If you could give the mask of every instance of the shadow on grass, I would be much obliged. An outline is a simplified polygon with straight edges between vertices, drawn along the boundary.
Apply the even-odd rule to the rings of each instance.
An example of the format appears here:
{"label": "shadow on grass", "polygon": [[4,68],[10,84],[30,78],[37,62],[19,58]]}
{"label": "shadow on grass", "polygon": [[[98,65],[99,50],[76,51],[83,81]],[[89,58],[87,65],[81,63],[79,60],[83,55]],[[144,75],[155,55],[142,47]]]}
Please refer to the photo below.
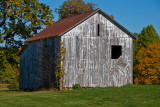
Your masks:
{"label": "shadow on grass", "polygon": [[0,90],[0,92],[21,92],[18,90]]}

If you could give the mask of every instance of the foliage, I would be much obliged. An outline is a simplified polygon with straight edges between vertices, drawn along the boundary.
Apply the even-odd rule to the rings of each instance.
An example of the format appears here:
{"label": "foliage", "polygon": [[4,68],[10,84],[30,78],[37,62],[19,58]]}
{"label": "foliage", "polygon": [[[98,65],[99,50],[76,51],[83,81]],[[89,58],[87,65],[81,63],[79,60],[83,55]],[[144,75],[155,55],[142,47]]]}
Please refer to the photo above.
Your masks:
{"label": "foliage", "polygon": [[135,53],[133,53],[135,56],[139,48],[137,47],[139,47],[138,40],[140,34],[136,33],[133,34],[137,37],[137,39],[133,39],[133,52]]}
{"label": "foliage", "polygon": [[10,84],[8,86],[9,89],[12,90],[18,90],[19,89],[19,85],[17,81],[14,81],[10,82]]}
{"label": "foliage", "polygon": [[146,48],[150,42],[151,43],[152,43],[157,41],[158,42],[157,40],[159,40],[159,38],[158,34],[153,26],[154,25],[149,25],[145,28],[142,29],[144,30],[142,30],[138,39],[139,48],[140,47],[145,47]]}
{"label": "foliage", "polygon": [[154,25],[148,25],[148,26],[143,28],[141,32],[142,33],[137,34],[139,33],[134,33],[138,39],[137,40],[133,40],[133,47],[134,51],[133,55],[134,53],[133,59],[134,73],[134,78],[135,78],[137,74],[136,75],[135,68],[135,67],[138,63],[138,61],[136,57],[137,55],[137,53],[142,47],[145,48],[149,45],[148,44],[155,42],[160,42],[159,36],[158,35],[154,27],[152,26]]}
{"label": "foliage", "polygon": [[10,82],[15,80],[18,81],[19,75],[19,58],[18,53],[19,55],[19,50],[17,48],[9,47],[7,48],[0,48],[0,82]]}
{"label": "foliage", "polygon": [[59,19],[61,19],[69,17],[83,13],[90,11],[94,9],[96,5],[92,3],[86,3],[82,0],[68,0],[64,1],[64,3],[60,6],[58,7],[60,8],[56,8],[56,11],[59,15]]}
{"label": "foliage", "polygon": [[5,80],[3,79],[4,77],[5,63],[7,62],[5,54],[5,50],[4,49],[0,49],[0,81]]}
{"label": "foliage", "polygon": [[73,87],[74,90],[78,90],[82,88],[81,87],[80,84],[74,84]]}
{"label": "foliage", "polygon": [[135,74],[136,78],[134,80],[135,84],[150,84],[148,85],[155,84],[159,84],[160,86],[160,43],[152,43],[147,46],[147,48],[143,48],[143,47],[139,50],[136,57],[138,61],[138,63],[135,67]]}
{"label": "foliage", "polygon": [[138,50],[142,48],[142,47],[146,48],[148,45],[149,44],[155,42],[160,42],[158,34],[153,26],[154,25],[148,25],[148,26],[143,28],[140,34],[136,33],[134,34],[139,38],[136,40],[134,40],[134,45],[135,55],[138,51]]}
{"label": "foliage", "polygon": [[10,82],[16,79],[16,73],[13,69],[11,65],[8,63],[5,64],[5,68],[4,77],[5,81]]}
{"label": "foliage", "polygon": [[60,42],[60,48],[58,50],[56,61],[56,70],[55,74],[56,78],[56,82],[57,88],[62,89],[64,84],[64,76],[65,74],[64,69],[64,65],[63,64],[66,57],[65,55],[66,49],[62,40]]}
{"label": "foliage", "polygon": [[0,43],[5,43],[5,47],[4,48],[0,48],[0,82],[4,82],[11,83],[11,85],[13,85],[12,82],[14,81],[18,81],[19,77],[19,51],[18,47],[21,47],[23,43],[23,41],[31,37],[36,34],[37,34],[37,32],[48,26],[52,23],[53,23],[53,19],[52,10],[46,5],[42,3],[39,3],[39,0],[1,0],[0,3]]}
{"label": "foliage", "polygon": [[1,0],[0,3],[0,41],[3,42],[5,41],[5,45],[6,47],[10,46],[14,46],[18,47],[22,45],[24,39],[27,39],[31,37],[36,34],[37,34],[37,31],[41,30],[46,26],[51,25],[49,24],[53,23],[53,19],[52,10],[50,10],[49,6],[45,5],[46,4],[41,3],[40,4],[38,0]]}
{"label": "foliage", "polygon": [[155,86],[151,85],[140,85],[136,86],[132,86],[118,87],[98,88],[87,89],[83,90],[75,91],[73,90],[56,92],[50,91],[27,92],[9,91],[0,91],[0,106],[3,107],[21,107],[23,104],[23,107],[30,107],[34,105],[34,106],[39,107],[54,107],[52,106],[59,107],[72,107],[76,106],[91,107],[107,107],[105,106],[112,107],[123,107],[128,106],[137,107],[137,105],[140,107],[159,107],[160,103],[160,86],[156,85]]}

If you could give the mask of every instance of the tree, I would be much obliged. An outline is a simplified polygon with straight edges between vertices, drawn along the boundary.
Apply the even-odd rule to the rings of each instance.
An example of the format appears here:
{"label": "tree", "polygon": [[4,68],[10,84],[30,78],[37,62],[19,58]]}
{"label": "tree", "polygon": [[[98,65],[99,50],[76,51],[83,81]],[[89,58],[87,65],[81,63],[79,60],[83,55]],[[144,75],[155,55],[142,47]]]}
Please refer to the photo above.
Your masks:
{"label": "tree", "polygon": [[96,5],[92,3],[86,3],[82,0],[66,0],[68,1],[64,1],[64,3],[60,6],[58,7],[60,8],[56,8],[56,11],[59,15],[59,19],[61,19],[69,17],[80,14],[86,12],[90,11],[94,9]]}
{"label": "tree", "polygon": [[0,82],[4,81],[4,72],[5,66],[4,66],[7,61],[5,54],[5,50],[0,48]]}
{"label": "tree", "polygon": [[9,47],[7,48],[0,48],[0,82],[7,82],[18,81],[19,77],[18,79],[19,75],[19,55],[18,57],[19,50],[16,48]]}
{"label": "tree", "polygon": [[[139,33],[134,33],[134,35],[136,35],[138,39],[137,40],[133,40],[133,45],[134,49],[133,47],[134,51],[133,61],[134,71],[135,71],[135,66],[138,64],[138,61],[136,57],[137,55],[137,53],[142,47],[145,48],[149,45],[148,44],[155,42],[160,42],[159,36],[158,35],[154,27],[152,26],[154,25],[148,25],[148,26],[143,28],[141,32],[142,33],[137,34]],[[135,72],[134,73],[134,77],[135,79],[136,72]]]}
{"label": "tree", "polygon": [[136,51],[137,51],[142,47],[146,48],[147,47],[149,43],[158,42],[159,42],[159,38],[158,34],[153,26],[154,25],[148,25],[146,28],[144,27],[141,32],[140,34],[135,34],[138,36],[138,40],[134,42],[138,42],[134,45],[138,45],[136,47]]}
{"label": "tree", "polygon": [[138,52],[136,57],[138,61],[138,63],[135,67],[135,74],[136,78],[134,80],[135,84],[146,84],[150,85],[152,84],[156,84],[160,85],[160,43],[151,43],[153,44],[149,44],[146,48],[142,47]]}
{"label": "tree", "polygon": [[[133,43],[134,55],[136,54],[139,48],[138,40],[139,39],[133,39]],[[133,34],[138,38],[139,38],[139,35],[141,34],[135,33]]]}
{"label": "tree", "polygon": [[1,0],[0,3],[0,41],[1,43],[5,41],[5,47],[14,46],[18,47],[22,45],[23,41],[31,37],[36,34],[37,34],[38,31],[43,29],[44,27],[50,25],[52,22],[53,24],[53,19],[52,10],[46,5],[42,3],[39,3],[38,0]]}

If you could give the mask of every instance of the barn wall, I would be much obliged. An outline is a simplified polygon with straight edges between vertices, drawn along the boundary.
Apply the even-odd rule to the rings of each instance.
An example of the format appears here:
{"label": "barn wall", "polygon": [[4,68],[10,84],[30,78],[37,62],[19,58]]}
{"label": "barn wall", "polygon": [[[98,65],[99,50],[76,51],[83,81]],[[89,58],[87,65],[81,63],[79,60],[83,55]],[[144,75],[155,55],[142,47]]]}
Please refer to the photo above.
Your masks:
{"label": "barn wall", "polygon": [[[57,49],[59,46],[59,42],[60,38],[54,37],[53,38],[49,38],[41,40],[35,41],[34,41],[28,44],[28,46],[25,50],[20,57],[20,72],[19,85],[20,89],[27,90],[32,90],[37,89],[43,87],[47,87],[50,85],[51,81],[54,81],[54,67],[55,67],[54,63],[54,59],[56,59]],[[47,71],[48,73],[45,72]]]}
{"label": "barn wall", "polygon": [[[66,53],[66,61],[64,62],[65,70],[65,77],[64,82],[65,82],[64,86],[67,87],[72,87],[73,84],[79,84],[83,87],[96,87],[117,86],[121,86],[133,82],[132,79],[133,75],[132,71],[133,67],[132,68],[133,63],[132,59],[133,59],[132,53],[133,42],[131,37],[114,24],[107,18],[102,15],[97,13],[79,25],[63,35],[62,38],[63,41],[67,50]],[[121,58],[117,59],[111,59],[111,45],[121,45],[122,47],[122,54]],[[98,22],[100,25],[100,36],[97,36],[97,26]]]}
{"label": "barn wall", "polygon": [[30,89],[39,88],[37,87],[42,86],[42,79],[41,79],[37,77],[42,77],[42,74],[37,71],[41,71],[40,70],[39,68],[40,64],[38,61],[38,57],[40,57],[40,54],[39,54],[42,50],[43,49],[39,47],[41,47],[39,43],[41,41],[35,41],[37,42],[33,42],[29,44],[27,48],[20,57],[20,73],[19,84],[20,89]]}

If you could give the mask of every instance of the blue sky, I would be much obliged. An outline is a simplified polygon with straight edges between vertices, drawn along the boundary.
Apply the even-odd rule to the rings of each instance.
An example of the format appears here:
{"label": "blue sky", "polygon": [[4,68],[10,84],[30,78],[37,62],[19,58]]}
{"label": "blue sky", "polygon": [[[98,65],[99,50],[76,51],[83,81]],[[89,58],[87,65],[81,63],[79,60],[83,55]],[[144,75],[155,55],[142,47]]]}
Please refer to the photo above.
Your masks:
{"label": "blue sky", "polygon": [[[114,15],[116,21],[117,21],[126,28],[133,33],[135,32],[140,33],[143,27],[148,26],[146,25],[152,24],[155,28],[159,35],[160,35],[160,0],[83,0],[86,2],[90,2],[94,3],[98,5],[96,8],[100,8],[101,9],[105,12],[110,15]],[[54,21],[57,21],[58,19],[58,14],[55,13],[54,10],[60,6],[58,5],[62,5],[65,0],[38,0],[41,2],[46,4],[50,6],[50,7],[53,11],[54,17]]]}

